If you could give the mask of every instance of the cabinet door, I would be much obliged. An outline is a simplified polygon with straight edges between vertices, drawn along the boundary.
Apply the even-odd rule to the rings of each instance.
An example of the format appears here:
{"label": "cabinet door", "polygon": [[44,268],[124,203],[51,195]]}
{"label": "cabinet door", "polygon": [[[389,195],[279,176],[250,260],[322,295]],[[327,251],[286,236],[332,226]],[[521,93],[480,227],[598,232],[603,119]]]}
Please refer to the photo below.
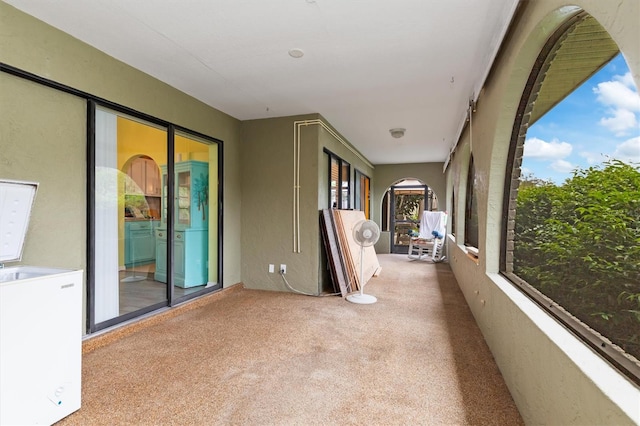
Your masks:
{"label": "cabinet door", "polygon": [[190,227],[191,221],[191,170],[178,172],[176,176],[177,201],[176,206],[176,215],[177,219],[176,223],[185,227]]}
{"label": "cabinet door", "polygon": [[131,255],[132,251],[131,244],[131,235],[130,224],[129,222],[125,222],[125,258],[124,263],[125,261],[125,266],[128,267],[132,264]]}
{"label": "cabinet door", "polygon": [[166,274],[167,270],[167,249],[166,230],[156,230],[156,251],[155,280],[167,283],[167,278]]}
{"label": "cabinet door", "polygon": [[139,194],[143,194],[146,186],[145,182],[146,168],[146,162],[142,159],[138,158],[131,163],[130,170],[130,175],[135,184],[131,186],[133,186],[131,193]]}
{"label": "cabinet door", "polygon": [[155,260],[155,239],[152,230],[139,230],[137,231],[131,231],[131,239],[132,261],[136,263],[149,262]]}
{"label": "cabinet door", "polygon": [[150,159],[145,159],[145,192],[147,195],[158,196],[160,195],[160,172],[158,167],[154,161]]}
{"label": "cabinet door", "polygon": [[162,199],[161,203],[162,207],[161,214],[161,218],[162,226],[165,227],[167,226],[167,218],[168,214],[167,210],[168,206],[168,178],[166,173],[162,173]]}
{"label": "cabinet door", "polygon": [[181,287],[185,286],[184,285],[185,273],[185,244],[184,240],[185,234],[181,232],[175,232],[174,249],[174,266],[173,270],[175,281],[174,279],[175,284]]}

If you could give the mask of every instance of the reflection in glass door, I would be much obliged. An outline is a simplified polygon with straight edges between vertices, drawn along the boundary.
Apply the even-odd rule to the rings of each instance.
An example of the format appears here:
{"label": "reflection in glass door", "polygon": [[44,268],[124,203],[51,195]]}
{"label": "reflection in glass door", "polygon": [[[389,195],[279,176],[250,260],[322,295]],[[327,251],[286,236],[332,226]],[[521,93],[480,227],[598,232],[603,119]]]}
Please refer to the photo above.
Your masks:
{"label": "reflection in glass door", "polygon": [[160,224],[161,197],[160,164],[167,164],[167,130],[101,110],[97,110],[95,122],[95,175],[94,224],[95,228],[94,283],[94,322],[109,326],[116,318],[125,319],[168,304],[167,286],[153,278],[158,257],[156,251],[155,230]]}
{"label": "reflection in glass door", "polygon": [[[211,221],[210,194],[211,181],[216,176],[211,176],[209,164],[217,164],[210,159],[217,151],[217,146],[202,140],[197,140],[193,137],[181,134],[176,134],[174,146],[174,184],[173,197],[174,201],[173,218],[173,271],[174,297],[178,299],[182,297],[214,285],[215,279],[210,279],[209,265],[216,262],[209,262],[209,226]],[[163,197],[163,205],[166,206],[166,199]],[[165,169],[162,174],[167,174]],[[167,187],[165,194],[169,192]]]}

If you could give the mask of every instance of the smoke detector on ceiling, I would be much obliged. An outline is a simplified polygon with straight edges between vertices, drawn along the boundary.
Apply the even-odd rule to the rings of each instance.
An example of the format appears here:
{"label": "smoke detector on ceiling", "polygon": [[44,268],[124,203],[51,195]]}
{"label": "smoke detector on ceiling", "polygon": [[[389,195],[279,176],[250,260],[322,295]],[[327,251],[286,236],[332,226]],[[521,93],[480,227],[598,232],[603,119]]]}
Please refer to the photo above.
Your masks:
{"label": "smoke detector on ceiling", "polygon": [[298,58],[302,58],[300,57],[304,56],[304,51],[301,49],[297,48],[293,48],[288,51],[290,56],[297,59]]}
{"label": "smoke detector on ceiling", "polygon": [[404,136],[406,129],[404,128],[394,128],[389,130],[390,133],[393,138],[400,138]]}

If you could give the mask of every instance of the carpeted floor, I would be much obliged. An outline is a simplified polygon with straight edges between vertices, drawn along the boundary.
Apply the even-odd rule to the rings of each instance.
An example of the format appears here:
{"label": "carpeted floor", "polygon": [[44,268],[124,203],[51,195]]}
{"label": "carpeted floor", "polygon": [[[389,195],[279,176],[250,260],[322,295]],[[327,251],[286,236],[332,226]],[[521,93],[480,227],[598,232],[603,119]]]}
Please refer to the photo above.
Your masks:
{"label": "carpeted floor", "polygon": [[81,410],[62,420],[59,425],[424,425],[439,424],[472,425],[519,425],[523,423],[493,359],[475,323],[448,265],[408,260],[406,255],[379,255],[383,273],[366,284],[365,292],[379,297],[374,305],[354,305],[339,297],[311,297],[294,294],[247,290],[234,291],[201,306],[141,329],[83,355],[83,397]]}

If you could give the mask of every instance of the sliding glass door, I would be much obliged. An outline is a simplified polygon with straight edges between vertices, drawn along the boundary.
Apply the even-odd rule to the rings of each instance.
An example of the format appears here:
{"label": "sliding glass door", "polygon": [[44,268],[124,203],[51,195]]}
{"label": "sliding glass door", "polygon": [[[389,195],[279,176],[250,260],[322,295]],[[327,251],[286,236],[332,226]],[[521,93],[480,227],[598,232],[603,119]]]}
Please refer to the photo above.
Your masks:
{"label": "sliding glass door", "polygon": [[218,276],[219,228],[218,205],[219,201],[218,181],[219,147],[214,141],[177,131],[171,126],[163,126],[109,110],[96,108],[95,113],[92,227],[92,255],[90,281],[89,325],[92,332],[221,287]]}

